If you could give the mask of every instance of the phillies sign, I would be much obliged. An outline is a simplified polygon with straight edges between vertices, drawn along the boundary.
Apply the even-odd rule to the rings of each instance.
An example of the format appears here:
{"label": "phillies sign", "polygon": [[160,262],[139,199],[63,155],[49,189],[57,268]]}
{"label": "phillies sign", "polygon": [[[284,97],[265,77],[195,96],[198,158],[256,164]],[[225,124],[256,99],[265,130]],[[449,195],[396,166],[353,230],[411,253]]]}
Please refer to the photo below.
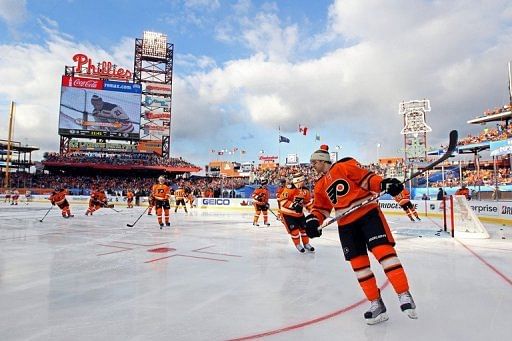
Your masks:
{"label": "phillies sign", "polygon": [[81,53],[73,55],[73,61],[76,62],[75,73],[90,77],[112,79],[123,80],[128,81],[132,79],[132,72],[126,69],[120,68],[115,64],[109,61],[104,61],[96,63],[97,64],[93,63],[93,60],[86,55]]}

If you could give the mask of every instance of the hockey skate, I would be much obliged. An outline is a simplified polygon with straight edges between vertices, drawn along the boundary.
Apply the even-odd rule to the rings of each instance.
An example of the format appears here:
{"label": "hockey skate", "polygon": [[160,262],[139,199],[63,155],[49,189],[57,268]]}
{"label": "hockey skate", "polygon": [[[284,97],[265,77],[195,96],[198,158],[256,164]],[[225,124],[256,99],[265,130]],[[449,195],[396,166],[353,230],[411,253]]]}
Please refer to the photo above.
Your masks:
{"label": "hockey skate", "polygon": [[416,217],[417,221],[421,221],[422,220],[418,217]]}
{"label": "hockey skate", "polygon": [[264,225],[268,227],[270,226],[270,223],[269,222],[265,222]]}
{"label": "hockey skate", "polygon": [[409,318],[413,319],[417,319],[418,317],[416,311],[415,312],[416,307],[415,303],[409,291],[407,291],[403,293],[398,295],[401,310],[408,315]]}
{"label": "hockey skate", "polygon": [[308,243],[304,245],[304,247],[307,251],[312,252],[316,251],[315,250],[315,248],[311,245]]}
{"label": "hockey skate", "polygon": [[168,228],[169,227],[171,226],[170,222],[166,222],[165,224]]}
{"label": "hockey skate", "polygon": [[413,217],[409,217],[412,222],[416,222],[415,221]]}
{"label": "hockey skate", "polygon": [[253,226],[257,227],[261,226],[257,223],[253,222]]}
{"label": "hockey skate", "polygon": [[379,298],[379,299],[371,301],[371,304],[369,310],[364,313],[364,317],[368,325],[372,325],[380,323],[385,321],[388,320],[388,316],[386,313],[386,308],[381,298]]}
{"label": "hockey skate", "polygon": [[296,245],[297,250],[301,253],[304,253],[305,251],[304,247],[300,244]]}
{"label": "hockey skate", "polygon": [[160,229],[162,229],[164,225],[163,223],[158,224],[160,225]]}

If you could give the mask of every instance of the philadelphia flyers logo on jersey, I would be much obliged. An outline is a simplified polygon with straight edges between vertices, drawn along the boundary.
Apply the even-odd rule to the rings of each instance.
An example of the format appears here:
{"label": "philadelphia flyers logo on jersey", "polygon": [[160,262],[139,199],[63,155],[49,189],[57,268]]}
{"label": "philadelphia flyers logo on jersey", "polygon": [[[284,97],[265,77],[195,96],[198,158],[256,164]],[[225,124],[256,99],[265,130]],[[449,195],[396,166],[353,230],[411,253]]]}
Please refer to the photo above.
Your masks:
{"label": "philadelphia flyers logo on jersey", "polygon": [[338,198],[347,194],[349,190],[349,185],[347,181],[343,179],[338,179],[329,186],[326,191],[327,191],[328,196],[333,205],[336,205],[338,201]]}

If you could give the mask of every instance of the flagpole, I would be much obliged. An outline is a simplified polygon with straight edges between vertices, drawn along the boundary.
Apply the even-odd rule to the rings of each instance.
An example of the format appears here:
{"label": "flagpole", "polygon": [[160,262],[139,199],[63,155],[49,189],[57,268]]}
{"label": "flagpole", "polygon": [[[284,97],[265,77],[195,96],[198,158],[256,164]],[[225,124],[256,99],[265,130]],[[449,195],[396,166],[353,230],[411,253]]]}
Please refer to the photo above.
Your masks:
{"label": "flagpole", "polygon": [[280,124],[278,127],[278,171],[280,167],[280,142],[281,144],[280,139],[281,137],[280,132]]}

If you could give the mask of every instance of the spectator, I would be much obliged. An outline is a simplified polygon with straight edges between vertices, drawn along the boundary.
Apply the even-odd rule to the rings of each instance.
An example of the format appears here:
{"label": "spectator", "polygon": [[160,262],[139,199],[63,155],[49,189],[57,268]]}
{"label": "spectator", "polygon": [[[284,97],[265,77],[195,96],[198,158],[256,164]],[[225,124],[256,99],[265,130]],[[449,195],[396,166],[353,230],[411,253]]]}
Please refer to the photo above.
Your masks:
{"label": "spectator", "polygon": [[421,200],[430,200],[430,198],[426,193],[422,193],[424,194],[422,195]]}
{"label": "spectator", "polygon": [[442,187],[440,187],[438,193],[437,192],[437,197],[436,199],[441,201],[442,199],[443,201],[443,197],[446,196],[446,192],[444,191]]}
{"label": "spectator", "polygon": [[470,192],[466,185],[464,184],[462,184],[461,188],[456,191],[455,194],[456,195],[463,195],[465,196],[467,200],[471,200],[471,197]]}

